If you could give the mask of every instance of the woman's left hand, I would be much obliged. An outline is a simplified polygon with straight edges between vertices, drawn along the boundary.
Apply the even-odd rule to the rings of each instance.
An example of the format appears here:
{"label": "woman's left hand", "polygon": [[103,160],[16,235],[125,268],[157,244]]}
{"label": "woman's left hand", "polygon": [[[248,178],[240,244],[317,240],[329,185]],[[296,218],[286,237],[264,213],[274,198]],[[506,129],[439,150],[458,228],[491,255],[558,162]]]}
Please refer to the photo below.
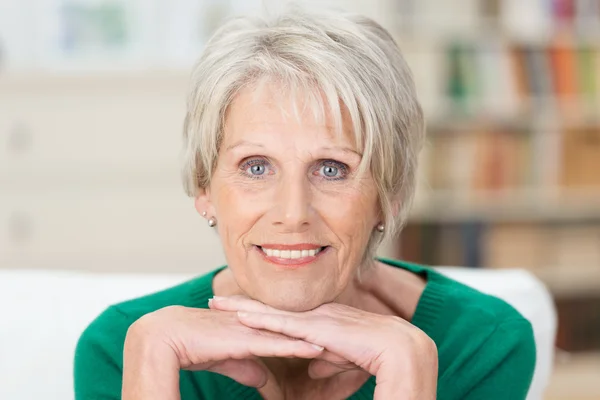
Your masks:
{"label": "woman's left hand", "polygon": [[436,399],[437,373],[438,369],[436,345],[424,332],[400,317],[376,314],[336,303],[325,304],[313,310],[304,312],[291,312],[278,310],[243,296],[231,297],[216,297],[209,303],[212,309],[227,311],[237,311],[240,322],[249,327],[279,333],[324,347],[326,351],[320,358],[312,361],[309,367],[310,376],[316,379],[329,377],[348,370],[360,368],[375,376],[377,384],[374,398],[378,400],[397,399]]}

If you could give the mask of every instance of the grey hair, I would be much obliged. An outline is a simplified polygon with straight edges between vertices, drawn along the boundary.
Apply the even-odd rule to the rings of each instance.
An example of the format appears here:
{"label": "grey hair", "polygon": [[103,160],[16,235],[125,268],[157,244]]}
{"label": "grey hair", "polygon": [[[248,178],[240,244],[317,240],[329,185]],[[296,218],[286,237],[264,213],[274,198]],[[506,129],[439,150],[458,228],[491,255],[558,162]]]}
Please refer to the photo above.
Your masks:
{"label": "grey hair", "polygon": [[274,16],[262,17],[237,17],[223,24],[211,38],[193,70],[185,120],[182,174],[185,191],[191,197],[197,196],[200,189],[208,187],[217,161],[227,111],[235,96],[244,88],[275,80],[283,92],[302,95],[316,116],[330,115],[337,130],[341,131],[343,113],[347,113],[351,121],[356,144],[363,153],[359,173],[370,169],[378,192],[381,218],[386,227],[383,234],[374,229],[365,252],[365,257],[373,257],[381,241],[398,235],[406,220],[415,193],[417,161],[424,139],[424,118],[410,70],[393,38],[381,25],[364,16],[337,12],[304,10],[296,7]]}

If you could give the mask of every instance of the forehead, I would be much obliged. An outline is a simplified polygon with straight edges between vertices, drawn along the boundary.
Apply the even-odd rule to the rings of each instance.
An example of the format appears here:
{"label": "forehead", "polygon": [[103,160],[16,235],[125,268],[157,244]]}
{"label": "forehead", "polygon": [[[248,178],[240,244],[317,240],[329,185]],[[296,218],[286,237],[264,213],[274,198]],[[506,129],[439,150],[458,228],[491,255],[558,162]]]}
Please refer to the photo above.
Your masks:
{"label": "forehead", "polygon": [[[318,90],[304,91],[295,91],[289,90],[274,82],[268,81],[242,89],[235,97],[226,112],[223,143],[238,139],[250,133],[254,134],[259,133],[284,135],[288,133],[301,132],[306,136],[317,136],[319,141],[324,141],[330,143],[344,144],[358,151],[351,117],[342,103],[338,110],[331,110],[322,93]],[[335,112],[341,124],[336,124]]]}

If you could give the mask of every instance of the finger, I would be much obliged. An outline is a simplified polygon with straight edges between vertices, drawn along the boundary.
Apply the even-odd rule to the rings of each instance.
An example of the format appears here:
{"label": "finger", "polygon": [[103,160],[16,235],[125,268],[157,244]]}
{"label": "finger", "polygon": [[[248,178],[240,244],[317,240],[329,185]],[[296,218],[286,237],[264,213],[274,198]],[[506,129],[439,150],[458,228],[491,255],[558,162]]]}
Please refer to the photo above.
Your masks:
{"label": "finger", "polygon": [[341,364],[349,362],[348,360],[341,356],[330,351],[326,350],[325,350],[316,358],[322,361],[328,361],[326,362]]}
{"label": "finger", "polygon": [[209,306],[211,309],[223,311],[242,311],[266,313],[271,313],[275,314],[280,313],[286,313],[285,311],[281,311],[257,301],[242,295],[235,295],[237,296],[220,297],[216,296],[209,300]]}
{"label": "finger", "polygon": [[239,311],[237,315],[240,322],[247,327],[274,332],[321,346],[332,352],[357,365],[363,367],[370,365],[371,361],[379,356],[376,347],[367,345],[368,341],[361,329],[360,324],[350,324],[341,319],[337,319],[326,316],[315,315],[315,312],[280,314],[270,314]]}
{"label": "finger", "polygon": [[265,366],[255,360],[248,359],[240,360],[229,359],[215,364],[206,370],[221,374],[233,379],[243,385],[258,388],[263,387],[266,383],[268,374]]}
{"label": "finger", "polygon": [[[317,357],[323,352],[324,348],[305,341],[286,337],[274,337],[260,333],[248,338],[245,344],[247,351],[249,354],[258,357],[287,357],[312,359]],[[241,354],[239,358],[245,358],[248,354]],[[237,355],[232,354],[233,358]]]}
{"label": "finger", "polygon": [[309,324],[306,323],[305,319],[301,317],[296,313],[282,314],[262,313],[256,312],[238,311],[237,314],[239,321],[246,326],[256,329],[260,329],[282,334],[294,338],[305,340],[311,343],[322,345],[315,340],[316,336],[313,332],[319,332],[319,327],[316,319]]}
{"label": "finger", "polygon": [[342,363],[334,363],[318,359],[313,359],[310,363],[308,367],[308,372],[309,376],[313,379],[324,379],[332,377],[341,373],[361,368],[350,362],[346,361]]}
{"label": "finger", "polygon": [[219,335],[219,340],[212,342],[209,348],[203,350],[206,361],[219,361],[225,359],[243,359],[251,356],[262,357],[290,357],[311,359],[319,356],[324,350],[323,346],[316,345],[312,343],[272,331],[251,328],[242,324],[236,314],[229,312],[213,311],[216,316],[230,318],[230,334],[226,333]]}
{"label": "finger", "polygon": [[314,379],[324,379],[352,369],[361,369],[350,361],[330,351],[325,350],[315,359],[309,364],[309,376]]}

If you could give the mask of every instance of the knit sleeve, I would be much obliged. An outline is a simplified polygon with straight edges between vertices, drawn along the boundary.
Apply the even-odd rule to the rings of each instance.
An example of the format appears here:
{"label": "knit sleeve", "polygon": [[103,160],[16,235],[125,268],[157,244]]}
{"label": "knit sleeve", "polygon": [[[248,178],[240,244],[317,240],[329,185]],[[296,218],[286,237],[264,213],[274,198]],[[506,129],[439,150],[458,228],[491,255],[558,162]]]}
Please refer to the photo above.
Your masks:
{"label": "knit sleeve", "polygon": [[122,361],[124,341],[130,323],[129,319],[115,307],[109,307],[87,327],[79,339],[76,348],[74,360],[74,386],[75,400],[121,400],[122,372]]}
{"label": "knit sleeve", "polygon": [[[532,328],[530,323],[525,319],[516,319],[503,322],[497,326],[481,345],[473,348],[472,354],[469,355],[468,360],[460,369],[460,377],[456,375],[457,381],[461,382],[460,394],[455,400],[477,400],[481,399],[492,400],[525,400],[532,380],[536,362],[536,347]],[[438,392],[438,399],[449,399],[442,393]]]}

